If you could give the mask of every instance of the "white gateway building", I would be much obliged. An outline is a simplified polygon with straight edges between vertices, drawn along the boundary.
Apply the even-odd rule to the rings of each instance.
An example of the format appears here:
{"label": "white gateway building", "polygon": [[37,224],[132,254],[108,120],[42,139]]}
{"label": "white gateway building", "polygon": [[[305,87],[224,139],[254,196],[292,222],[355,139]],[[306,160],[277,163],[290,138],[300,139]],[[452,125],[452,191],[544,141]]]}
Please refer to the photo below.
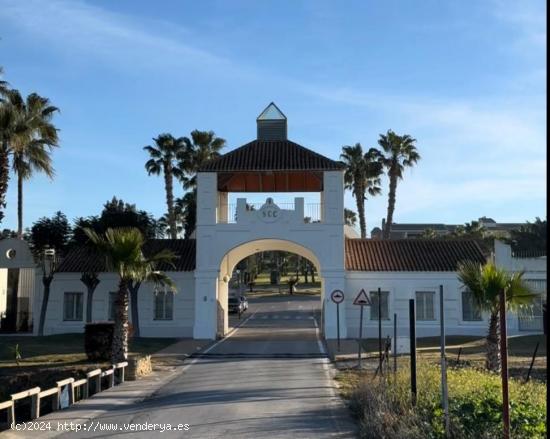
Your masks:
{"label": "white gateway building", "polygon": [[[254,253],[275,250],[291,252],[306,258],[314,265],[321,280],[321,330],[326,339],[337,338],[336,306],[329,297],[333,290],[343,290],[345,298],[340,308],[340,333],[342,337],[357,338],[359,326],[359,307],[352,304],[355,297],[363,288],[369,295],[381,290],[381,316],[385,335],[393,332],[393,315],[397,315],[399,333],[408,333],[408,305],[410,299],[416,299],[418,336],[437,335],[439,326],[439,287],[443,286],[447,334],[485,335],[488,325],[487,316],[477,310],[469,292],[462,289],[455,270],[459,261],[470,260],[482,263],[493,256],[511,270],[527,270],[525,277],[542,292],[546,291],[546,258],[514,259],[505,245],[497,244],[497,251],[491,255],[484,253],[476,242],[464,240],[372,240],[349,237],[344,224],[344,168],[342,163],[327,158],[287,138],[287,119],[274,104],[270,104],[257,119],[256,139],[206,164],[198,173],[197,220],[195,239],[150,240],[143,251],[152,253],[167,247],[176,254],[175,267],[164,267],[177,286],[177,291],[153,291],[153,285],[138,285],[131,293],[132,315],[140,321],[132,324],[144,337],[190,337],[212,340],[228,332],[228,283],[237,264]],[[115,274],[105,272],[102,261],[84,248],[75,248],[66,255],[52,281],[43,334],[81,332],[87,321],[112,320],[117,280]],[[37,330],[42,291],[41,273],[37,270],[33,279],[28,273],[34,266],[31,255],[18,240],[0,240],[0,313],[13,330]],[[542,327],[539,304],[530,316],[509,315],[509,333],[539,332]],[[366,310],[364,327],[367,334],[378,325],[378,306]],[[264,202],[252,209],[250,201],[238,194],[267,193]],[[288,203],[278,203],[275,196],[281,193],[308,193]],[[88,281],[93,274],[97,275],[98,282]],[[309,203],[313,197],[319,202]]]}

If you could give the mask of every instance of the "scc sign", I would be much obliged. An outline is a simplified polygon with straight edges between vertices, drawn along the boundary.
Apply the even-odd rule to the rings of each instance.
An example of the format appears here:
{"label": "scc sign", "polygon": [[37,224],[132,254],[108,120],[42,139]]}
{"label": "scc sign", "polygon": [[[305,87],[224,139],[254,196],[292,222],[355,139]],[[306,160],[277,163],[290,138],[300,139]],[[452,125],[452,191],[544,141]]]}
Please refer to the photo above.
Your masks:
{"label": "scc sign", "polygon": [[281,215],[281,211],[279,207],[274,203],[272,198],[267,198],[266,203],[262,206],[258,212],[259,219],[265,222],[271,223],[278,220]]}

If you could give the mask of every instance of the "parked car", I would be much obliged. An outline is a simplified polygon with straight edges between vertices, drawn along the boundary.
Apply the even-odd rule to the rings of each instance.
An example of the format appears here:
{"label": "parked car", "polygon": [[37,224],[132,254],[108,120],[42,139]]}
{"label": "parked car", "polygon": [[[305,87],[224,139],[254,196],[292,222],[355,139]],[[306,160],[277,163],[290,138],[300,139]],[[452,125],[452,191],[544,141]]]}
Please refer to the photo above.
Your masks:
{"label": "parked car", "polygon": [[228,312],[231,313],[242,313],[245,309],[242,301],[237,297],[229,297],[228,302]]}
{"label": "parked car", "polygon": [[240,296],[241,303],[243,304],[243,308],[244,310],[248,310],[249,304],[247,299],[246,296]]}

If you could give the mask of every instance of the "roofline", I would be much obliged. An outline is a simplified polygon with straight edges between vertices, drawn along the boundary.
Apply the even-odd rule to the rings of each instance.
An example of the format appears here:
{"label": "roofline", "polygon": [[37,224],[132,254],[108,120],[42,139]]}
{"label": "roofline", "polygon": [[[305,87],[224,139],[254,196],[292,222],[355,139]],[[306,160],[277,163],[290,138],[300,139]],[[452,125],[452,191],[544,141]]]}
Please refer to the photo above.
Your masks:
{"label": "roofline", "polygon": [[254,139],[234,149],[223,154],[216,158],[209,160],[200,167],[197,171],[197,173],[204,172],[204,173],[233,172],[255,172],[268,171],[266,170],[250,170],[226,171],[204,170],[205,166],[221,160],[226,156],[246,147],[255,142],[262,142],[266,143],[273,142],[287,142],[292,143],[299,147],[304,149],[311,153],[334,163],[337,167],[337,169],[316,168],[302,169],[283,169],[271,170],[277,172],[300,171],[344,171],[346,166],[342,161],[334,160],[319,153],[311,149],[289,139],[282,141],[265,141]]}

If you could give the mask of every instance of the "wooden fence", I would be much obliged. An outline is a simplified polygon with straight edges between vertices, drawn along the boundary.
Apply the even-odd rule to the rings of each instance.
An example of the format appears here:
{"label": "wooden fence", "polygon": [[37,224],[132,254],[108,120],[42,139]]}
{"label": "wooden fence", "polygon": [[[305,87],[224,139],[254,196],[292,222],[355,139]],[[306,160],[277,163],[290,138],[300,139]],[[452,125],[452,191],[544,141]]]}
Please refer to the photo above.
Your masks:
{"label": "wooden fence", "polygon": [[[116,385],[124,382],[125,369],[128,365],[127,361],[114,364],[108,369],[104,370],[98,369],[93,370],[87,373],[85,378],[78,380],[73,378],[69,378],[56,382],[56,387],[43,390],[39,387],[37,387],[16,393],[11,395],[11,400],[0,402],[0,411],[7,410],[7,418],[9,426],[16,423],[16,402],[30,397],[30,414],[31,420],[40,417],[41,400],[47,398],[51,398],[51,410],[54,411],[65,408],[75,403],[75,390],[79,391],[80,396],[79,400],[87,398],[91,395],[103,391],[101,380],[103,377],[107,377],[107,385],[105,389],[110,388]],[[118,379],[114,379],[118,372]],[[68,398],[63,397],[68,394]]]}

